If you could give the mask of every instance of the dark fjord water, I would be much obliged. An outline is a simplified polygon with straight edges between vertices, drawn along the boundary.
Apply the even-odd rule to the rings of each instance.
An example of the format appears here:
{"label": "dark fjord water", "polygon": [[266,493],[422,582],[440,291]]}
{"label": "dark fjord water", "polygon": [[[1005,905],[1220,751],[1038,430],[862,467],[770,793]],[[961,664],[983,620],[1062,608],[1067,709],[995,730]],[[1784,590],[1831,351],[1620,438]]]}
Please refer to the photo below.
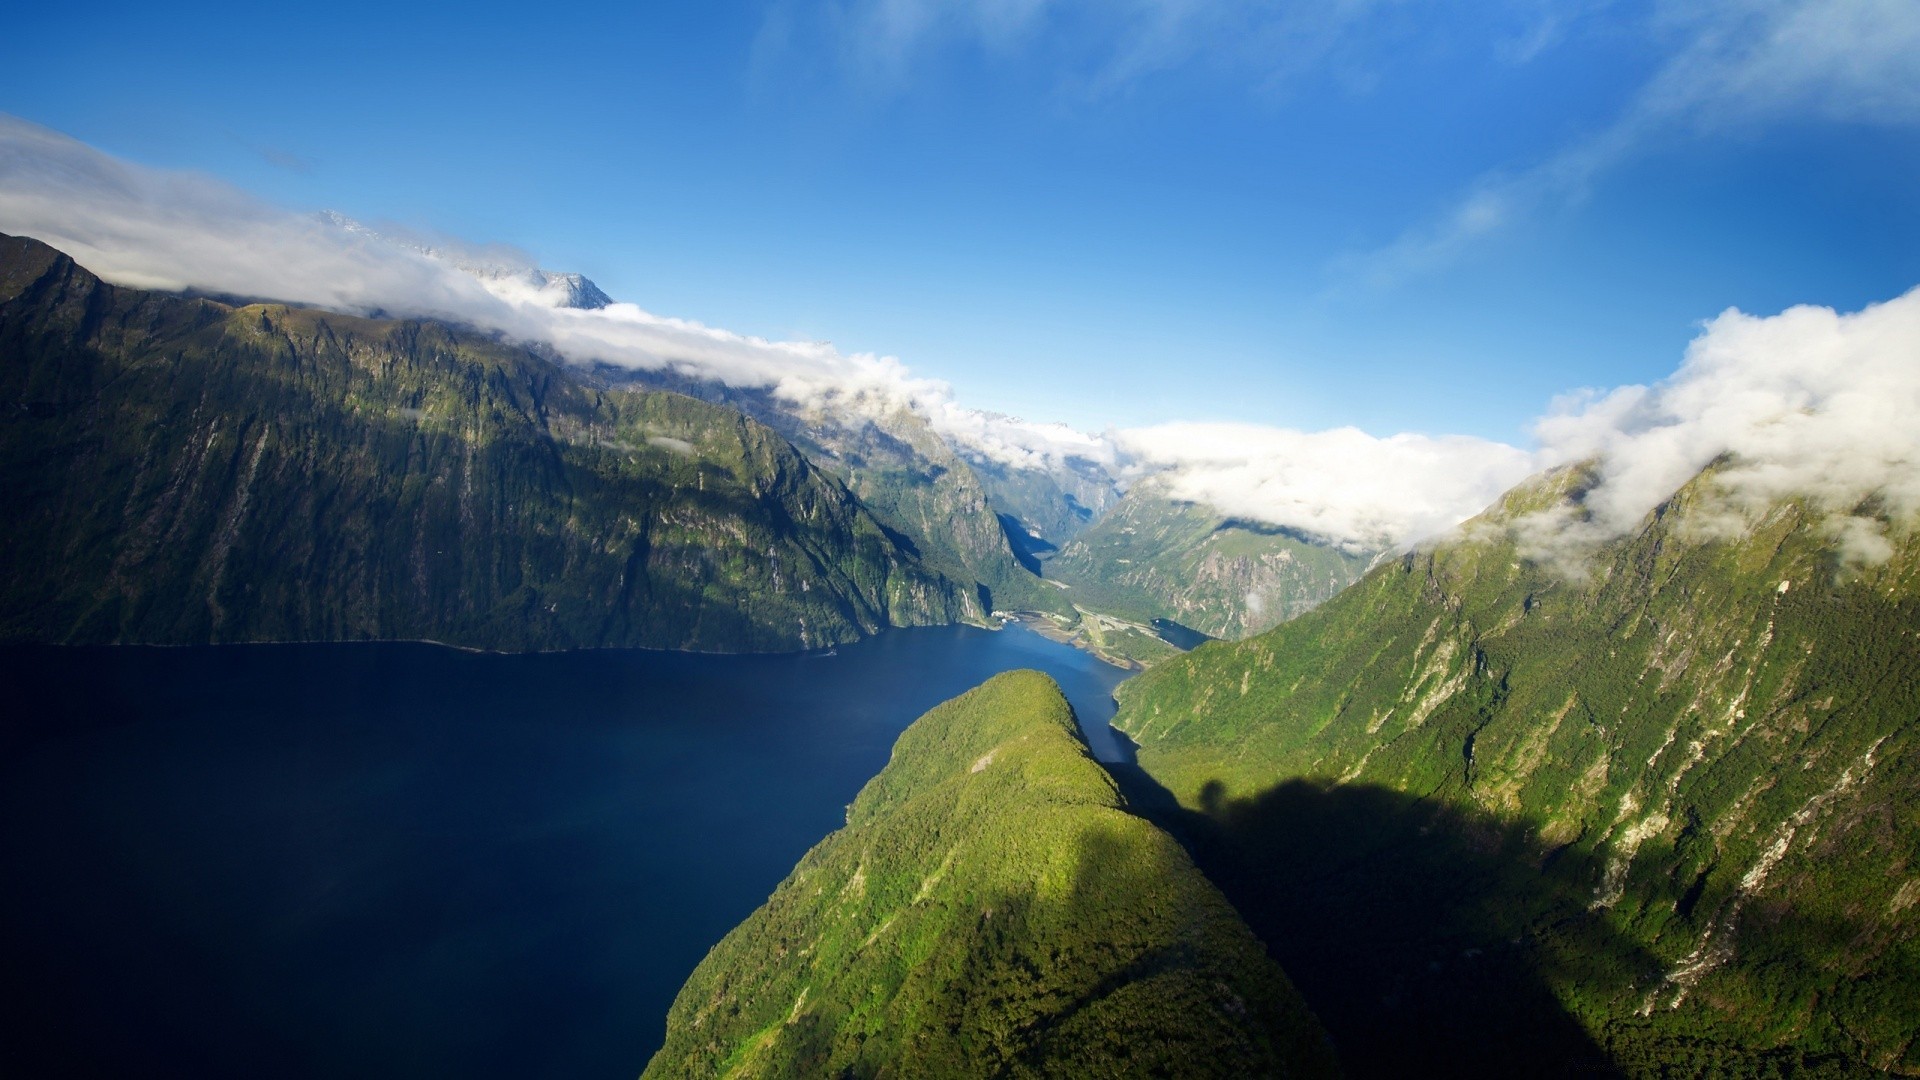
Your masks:
{"label": "dark fjord water", "polygon": [[1111,692],[1125,673],[1021,629],[936,628],[892,632],[833,654],[733,657],[615,651],[501,657],[406,644],[0,650],[13,718],[0,725],[0,980],[12,1005],[0,1012],[0,1073],[14,1075],[632,1078],[658,1045],[672,994],[711,944],[758,905],[810,845],[843,823],[844,806],[882,765],[898,732],[923,711],[1005,669],[1039,667],[1060,680],[1099,750],[1110,755]]}

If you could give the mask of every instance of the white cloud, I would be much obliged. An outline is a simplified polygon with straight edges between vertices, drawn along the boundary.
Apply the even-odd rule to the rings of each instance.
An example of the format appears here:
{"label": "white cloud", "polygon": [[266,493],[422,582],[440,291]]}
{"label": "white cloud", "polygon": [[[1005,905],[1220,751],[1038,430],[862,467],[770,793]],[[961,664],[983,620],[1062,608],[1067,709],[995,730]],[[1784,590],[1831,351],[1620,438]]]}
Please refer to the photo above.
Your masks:
{"label": "white cloud", "polygon": [[1374,549],[1402,547],[1456,525],[1477,512],[1537,468],[1533,455],[1516,447],[1473,437],[1400,434],[1380,439],[1354,428],[1307,432],[1234,423],[1173,423],[1118,432],[1117,443],[1140,468],[1156,471],[1156,481],[1171,497],[1210,505],[1224,514],[1308,532],[1353,547]]}
{"label": "white cloud", "polygon": [[1723,456],[1729,459],[1716,475],[1717,509],[1728,527],[1740,528],[1745,517],[1778,499],[1804,496],[1819,510],[1843,516],[1830,526],[1850,560],[1873,562],[1890,552],[1877,520],[1845,517],[1872,497],[1886,515],[1903,520],[1920,511],[1920,288],[1849,315],[1825,307],[1799,306],[1767,318],[1729,310],[1707,324],[1675,374],[1654,387],[1634,386],[1564,398],[1535,427],[1546,463],[1598,460],[1601,479],[1584,499],[1585,520],[1563,515],[1533,529],[1536,547],[1581,546],[1627,533],[1692,477]]}
{"label": "white cloud", "polygon": [[1099,442],[1057,426],[1034,425],[961,408],[944,382],[914,376],[896,357],[844,353],[820,342],[771,341],[655,314],[627,302],[586,310],[558,306],[570,295],[565,278],[535,270],[529,257],[512,249],[370,230],[335,215],[305,215],[268,204],[213,178],[126,163],[57,133],[0,113],[0,230],[43,239],[108,281],[145,288],[188,289],[320,306],[329,309],[442,319],[553,347],[570,360],[676,372],[740,387],[767,388],[791,403],[836,417],[881,418],[902,409],[920,412],[941,432],[1007,464],[1028,465]]}
{"label": "white cloud", "polygon": [[1446,265],[1477,243],[1548,206],[1581,200],[1599,177],[1662,138],[1709,136],[1789,119],[1908,126],[1920,123],[1920,5],[1908,0],[1671,0],[1659,8],[1653,31],[1670,44],[1666,59],[1610,124],[1528,168],[1499,170],[1482,177],[1437,219],[1410,229],[1385,247],[1344,261],[1343,268],[1380,285]]}
{"label": "white cloud", "polygon": [[964,408],[945,382],[919,377],[893,357],[842,353],[826,343],[762,340],[616,303],[594,310],[555,306],[565,293],[511,250],[393,240],[340,222],[274,207],[209,178],[130,165],[32,124],[0,116],[0,231],[37,236],[109,280],[142,287],[196,289],[360,311],[442,318],[552,347],[571,360],[676,371],[737,386],[766,388],[799,407],[853,422],[912,410],[964,450],[1018,468],[1057,468],[1071,459],[1090,460],[1226,514],[1297,529],[1356,547],[1402,547],[1472,516],[1529,473],[1547,464],[1597,459],[1601,472],[1580,521],[1566,515],[1530,522],[1526,533],[1539,551],[1569,550],[1627,532],[1706,464],[1731,454],[1718,488],[1730,521],[1773,498],[1803,495],[1836,515],[1829,529],[1849,558],[1870,562],[1891,550],[1877,518],[1847,516],[1870,496],[1895,518],[1920,511],[1920,290],[1851,315],[1803,306],[1766,318],[1729,311],[1708,324],[1673,377],[1653,387],[1632,386],[1562,399],[1537,426],[1538,453],[1476,438],[1403,434],[1380,438],[1349,428],[1311,433],[1243,424],[1181,422],[1099,435]]}

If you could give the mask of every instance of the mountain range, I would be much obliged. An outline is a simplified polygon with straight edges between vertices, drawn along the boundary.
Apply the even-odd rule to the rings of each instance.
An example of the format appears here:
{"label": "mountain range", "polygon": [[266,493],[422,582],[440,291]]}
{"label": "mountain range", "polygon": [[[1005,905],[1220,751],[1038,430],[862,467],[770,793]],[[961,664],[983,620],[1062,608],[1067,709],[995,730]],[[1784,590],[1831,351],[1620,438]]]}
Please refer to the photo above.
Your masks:
{"label": "mountain range", "polygon": [[[1155,662],[1122,687],[1116,724],[1138,747],[1134,762],[1094,763],[1057,688],[1035,673],[1004,676],[920,719],[829,838],[688,979],[648,1075],[1559,1075],[1920,1075],[1920,529],[1877,497],[1840,509],[1800,496],[1731,500],[1732,454],[1714,461],[1619,536],[1561,528],[1592,520],[1604,459],[1539,474],[1451,533],[1408,551],[1370,552],[1220,514],[1123,465],[1071,458],[1018,467],[955,442],[913,409],[834,411],[679,373],[586,365],[469,326],[119,288],[36,240],[0,236],[0,472],[11,500],[0,526],[0,640],[78,643],[424,639],[499,651],[622,646],[723,651],[809,649],[896,627],[1026,613],[1096,649]],[[608,299],[586,279],[474,261],[465,270],[531,303],[592,308]],[[1222,638],[1181,654],[1157,639],[1181,630]],[[1884,545],[1847,544],[1863,521]]]}
{"label": "mountain range", "polygon": [[605,386],[542,352],[435,322],[364,318],[273,304],[240,305],[112,287],[39,242],[7,237],[0,242],[0,390],[12,407],[0,434],[0,467],[13,503],[0,531],[0,635],[12,640],[175,643],[277,640],[429,639],[476,648],[517,650],[616,645],[722,650],[802,648],[849,640],[884,627],[978,617],[969,584],[931,570],[848,491],[761,423],[685,396]]}
{"label": "mountain range", "polygon": [[1123,685],[1117,724],[1139,743],[1135,796],[1193,844],[1199,863],[1247,916],[1329,1028],[1356,1075],[1403,1075],[1439,1053],[1475,1074],[1528,1075],[1600,1067],[1643,1075],[1846,1075],[1920,1071],[1920,809],[1920,538],[1909,523],[1890,522],[1898,540],[1888,559],[1863,565],[1843,552],[1833,513],[1793,499],[1751,509],[1731,528],[1719,481],[1723,462],[1692,480],[1625,536],[1566,560],[1538,558],[1524,541],[1542,511],[1578,510],[1595,474],[1580,466],[1537,477],[1450,538],[1383,564],[1320,608],[1248,641],[1207,645]]}

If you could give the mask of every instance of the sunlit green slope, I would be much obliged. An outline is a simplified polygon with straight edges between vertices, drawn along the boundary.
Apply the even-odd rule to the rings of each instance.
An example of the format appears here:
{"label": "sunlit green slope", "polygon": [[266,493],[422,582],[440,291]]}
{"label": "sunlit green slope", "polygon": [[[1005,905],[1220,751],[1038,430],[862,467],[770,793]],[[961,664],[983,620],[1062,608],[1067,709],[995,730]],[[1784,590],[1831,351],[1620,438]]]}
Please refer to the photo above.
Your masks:
{"label": "sunlit green slope", "polygon": [[1373,553],[1350,551],[1287,531],[1226,518],[1206,507],[1165,497],[1149,480],[1137,486],[1108,513],[1046,560],[1045,575],[1069,585],[1068,596],[1085,607],[1138,620],[1168,618],[1213,637],[1240,638],[1314,608],[1360,577]]}
{"label": "sunlit green slope", "polygon": [[778,434],[736,412],[677,395],[605,389],[538,353],[433,322],[366,319],[276,305],[237,306],[108,286],[44,244],[0,237],[0,467],[8,508],[0,518],[0,639],[190,643],[214,641],[421,638],[499,650],[614,645],[723,650],[796,648],[851,639],[888,625],[952,621],[966,614],[967,596],[890,537],[842,484],[818,472]]}
{"label": "sunlit green slope", "polygon": [[1089,757],[1064,697],[1048,677],[1030,671],[1005,674],[921,717],[900,737],[890,762],[849,807],[848,824],[811,850],[767,903],[713,949],[682,989],[669,1015],[666,1043],[647,1070],[647,1077],[862,1076],[1244,1077],[1329,1074],[1332,1065],[1322,1034],[1246,927],[1167,834],[1127,812],[1109,776]]}
{"label": "sunlit green slope", "polygon": [[1802,504],[1779,503],[1732,537],[1715,531],[1710,470],[1649,517],[1639,532],[1591,554],[1573,576],[1526,559],[1505,527],[1526,512],[1579,496],[1584,475],[1568,470],[1524,487],[1458,537],[1380,568],[1321,608],[1245,643],[1207,645],[1124,685],[1119,724],[1138,741],[1145,775],[1171,791],[1203,865],[1264,935],[1359,1073],[1393,1074],[1436,1052],[1475,1070],[1527,1074],[1561,1068],[1723,1075],[1920,1069],[1920,539],[1897,530],[1894,557],[1876,566],[1843,566],[1828,522]]}

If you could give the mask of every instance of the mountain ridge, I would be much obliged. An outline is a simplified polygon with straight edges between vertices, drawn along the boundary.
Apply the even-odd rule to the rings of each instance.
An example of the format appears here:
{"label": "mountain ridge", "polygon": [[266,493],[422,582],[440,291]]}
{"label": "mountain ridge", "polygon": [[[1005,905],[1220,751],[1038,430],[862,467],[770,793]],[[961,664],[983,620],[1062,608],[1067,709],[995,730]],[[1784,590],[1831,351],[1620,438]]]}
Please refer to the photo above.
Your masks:
{"label": "mountain ridge", "polygon": [[[1911,900],[1920,890],[1920,821],[1908,793],[1920,783],[1920,537],[1896,522],[1894,552],[1877,566],[1849,565],[1838,553],[1830,514],[1791,499],[1753,513],[1730,537],[1712,466],[1649,515],[1638,530],[1584,555],[1585,576],[1567,577],[1559,559],[1537,560],[1517,527],[1556,506],[1576,515],[1592,471],[1575,466],[1525,484],[1455,535],[1379,567],[1319,609],[1245,642],[1208,644],[1123,685],[1117,725],[1139,743],[1139,766],[1214,876],[1258,929],[1318,922],[1351,948],[1338,958],[1280,946],[1275,953],[1327,1022],[1356,1073],[1389,1074],[1408,1063],[1377,1050],[1389,1022],[1500,1073],[1525,1067],[1449,1032],[1502,1007],[1570,1022],[1556,1053],[1603,1046],[1613,1067],[1650,1075],[1687,1061],[1729,1070],[1920,1071],[1920,934]],[[1395,954],[1339,931],[1336,901],[1312,897],[1303,882],[1317,871],[1335,898],[1403,892],[1435,898]],[[1523,1009],[1471,975],[1463,953],[1500,960],[1540,1008]],[[1315,850],[1300,835],[1338,820],[1354,851]],[[1385,983],[1409,987],[1397,1018],[1367,992]]]}
{"label": "mountain ridge", "polygon": [[1093,761],[1059,688],[1041,672],[1005,673],[923,715],[900,736],[889,761],[849,806],[846,826],[814,846],[762,907],[716,945],[687,981],[668,1016],[666,1042],[645,1071],[646,1077],[777,1076],[1330,1076],[1337,1072],[1321,1031],[1237,916],[1167,835],[1129,812],[1112,779]]}
{"label": "mountain ridge", "polygon": [[966,610],[954,582],[923,569],[838,482],[818,472],[779,435],[740,414],[682,396],[598,388],[541,353],[433,321],[373,319],[274,304],[237,305],[110,286],[37,240],[0,240],[0,392],[13,407],[0,432],[0,464],[17,504],[1,531],[7,640],[184,643],[236,640],[430,639],[471,647],[517,650],[612,645],[730,650],[803,648],[851,640],[886,626],[959,620]]}

